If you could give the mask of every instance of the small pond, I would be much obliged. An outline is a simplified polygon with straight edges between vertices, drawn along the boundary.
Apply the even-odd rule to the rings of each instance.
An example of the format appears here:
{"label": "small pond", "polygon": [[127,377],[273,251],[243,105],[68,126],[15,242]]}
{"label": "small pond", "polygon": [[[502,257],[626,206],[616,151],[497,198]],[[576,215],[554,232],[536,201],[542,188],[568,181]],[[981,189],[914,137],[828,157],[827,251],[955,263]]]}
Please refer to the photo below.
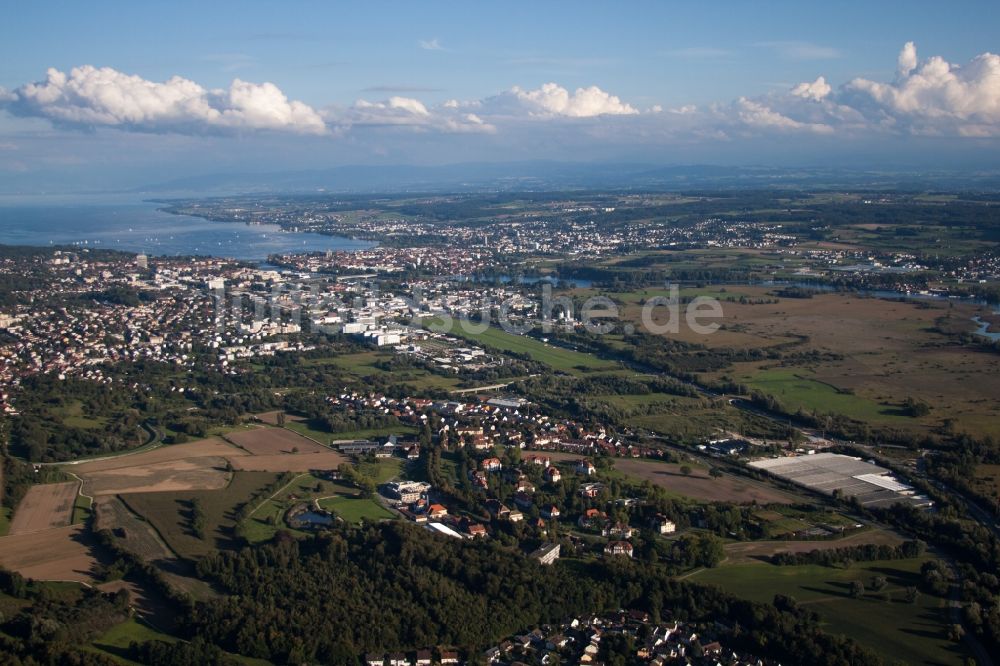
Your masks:
{"label": "small pond", "polygon": [[328,526],[333,524],[334,519],[331,515],[312,511],[305,511],[305,512],[297,514],[292,518],[292,522],[315,526]]}

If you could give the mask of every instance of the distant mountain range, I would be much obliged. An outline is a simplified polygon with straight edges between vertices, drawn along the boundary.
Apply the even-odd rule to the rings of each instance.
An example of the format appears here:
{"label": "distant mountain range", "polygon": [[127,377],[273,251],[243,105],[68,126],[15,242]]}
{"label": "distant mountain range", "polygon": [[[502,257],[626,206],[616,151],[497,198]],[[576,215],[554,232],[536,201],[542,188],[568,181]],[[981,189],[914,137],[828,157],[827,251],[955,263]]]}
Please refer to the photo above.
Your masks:
{"label": "distant mountain range", "polygon": [[224,173],[182,178],[144,186],[133,191],[146,193],[189,192],[193,193],[306,192],[327,191],[331,192],[378,193],[461,191],[528,191],[582,189],[688,190],[699,189],[834,189],[838,188],[905,189],[1000,189],[1000,172],[864,171],[836,168],[784,168],[760,166],[726,166],[704,165],[665,166],[625,163],[576,163],[533,161],[508,163],[466,163],[437,166],[392,165],[388,166],[345,166],[326,169],[264,173]]}

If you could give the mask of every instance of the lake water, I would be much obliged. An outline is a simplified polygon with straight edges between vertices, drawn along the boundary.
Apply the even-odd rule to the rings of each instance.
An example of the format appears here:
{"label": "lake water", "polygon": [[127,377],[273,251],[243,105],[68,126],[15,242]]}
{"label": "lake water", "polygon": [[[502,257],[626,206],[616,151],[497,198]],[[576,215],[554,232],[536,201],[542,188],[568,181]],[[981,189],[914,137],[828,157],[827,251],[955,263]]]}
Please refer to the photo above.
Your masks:
{"label": "lake water", "polygon": [[144,202],[137,198],[46,198],[0,197],[0,244],[44,246],[61,245],[140,252],[150,255],[207,255],[245,260],[263,260],[274,253],[364,249],[374,246],[371,242],[312,233],[284,232],[276,225],[248,225],[240,223],[213,222],[191,216],[175,215],[157,210],[159,204]]}
{"label": "lake water", "polygon": [[333,524],[334,520],[332,516],[326,514],[322,514],[311,511],[305,511],[305,512],[298,514],[294,517],[294,520],[301,523],[320,526],[328,526]]}

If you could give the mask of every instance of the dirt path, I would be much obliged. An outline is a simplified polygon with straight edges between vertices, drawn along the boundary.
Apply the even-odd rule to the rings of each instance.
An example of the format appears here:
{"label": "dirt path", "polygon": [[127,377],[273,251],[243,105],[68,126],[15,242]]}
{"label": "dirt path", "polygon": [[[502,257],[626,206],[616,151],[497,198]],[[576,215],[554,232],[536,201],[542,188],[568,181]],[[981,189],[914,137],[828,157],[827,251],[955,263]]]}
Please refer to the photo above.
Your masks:
{"label": "dirt path", "polygon": [[10,526],[9,535],[20,535],[70,525],[79,482],[73,481],[64,483],[35,485],[30,488],[18,506]]}
{"label": "dirt path", "polygon": [[287,483],[267,498],[258,503],[256,507],[248,514],[247,519],[251,517],[265,504],[273,499],[302,477],[309,475],[307,474],[299,474],[294,477]]}

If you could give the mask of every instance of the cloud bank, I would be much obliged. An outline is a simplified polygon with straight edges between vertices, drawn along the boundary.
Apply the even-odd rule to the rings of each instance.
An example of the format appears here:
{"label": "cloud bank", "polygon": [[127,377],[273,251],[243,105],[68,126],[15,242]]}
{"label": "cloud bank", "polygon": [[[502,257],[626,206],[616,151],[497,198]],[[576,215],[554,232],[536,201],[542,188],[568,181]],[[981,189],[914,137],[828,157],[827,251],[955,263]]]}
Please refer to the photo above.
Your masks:
{"label": "cloud bank", "polygon": [[988,52],[977,56],[965,65],[954,64],[937,55],[921,61],[913,42],[907,42],[897,57],[895,78],[887,83],[861,78],[855,78],[836,89],[821,75],[813,81],[800,83],[786,92],[749,99],[742,97],[731,105],[716,105],[691,112],[700,118],[702,123],[730,137],[752,130],[768,132],[802,132],[840,135],[847,137],[871,134],[1000,138],[1000,56]]}
{"label": "cloud bank", "polygon": [[17,115],[47,118],[55,124],[80,127],[104,126],[152,132],[169,131],[185,133],[212,130],[275,130],[306,134],[320,134],[326,131],[325,123],[316,111],[304,103],[290,100],[272,83],[257,84],[235,79],[227,90],[208,90],[193,81],[175,76],[163,83],[153,82],[109,68],[97,68],[87,65],[72,69],[68,74],[50,67],[45,81],[27,84],[0,96],[3,106]]}
{"label": "cloud bank", "polygon": [[327,124],[342,128],[361,126],[389,126],[457,133],[496,133],[501,125],[508,126],[521,120],[552,121],[562,119],[581,119],[617,115],[638,115],[639,111],[615,96],[593,86],[571,92],[555,83],[547,83],[534,90],[527,90],[517,87],[482,100],[465,101],[449,100],[431,109],[417,99],[395,96],[383,101],[358,100],[348,109],[331,108],[326,111]]}
{"label": "cloud bank", "polygon": [[[16,115],[46,119],[59,126],[75,128],[111,127],[129,131],[193,134],[257,131],[339,136],[352,131],[510,135],[527,141],[543,125],[549,135],[625,143],[719,141],[775,135],[830,135],[847,139],[874,135],[909,136],[1000,137],[1000,56],[985,52],[964,65],[954,64],[937,55],[921,61],[915,45],[909,41],[900,51],[891,80],[882,82],[857,77],[837,87],[823,76],[797,84],[784,92],[758,96],[740,96],[732,101],[702,106],[684,105],[664,110],[660,104],[645,110],[595,85],[570,89],[552,81],[534,89],[515,87],[480,99],[432,104],[407,95],[378,100],[360,99],[350,105],[317,109],[290,99],[274,84],[234,80],[228,89],[208,89],[178,75],[160,84],[109,68],[77,67],[67,74],[51,68],[45,80],[0,93],[0,107]],[[767,43],[768,48],[792,49],[796,55],[817,57],[834,55],[796,43]],[[392,92],[382,86],[367,92]],[[422,92],[416,88],[397,92]]]}
{"label": "cloud bank", "polygon": [[861,78],[855,79],[846,85],[842,96],[874,120],[898,125],[902,130],[920,134],[957,134],[963,136],[1000,136],[1000,55],[987,52],[975,57],[965,66],[953,65],[937,55],[919,63],[915,45],[909,41],[899,54],[897,76],[893,83],[880,83]]}
{"label": "cloud bank", "polygon": [[386,100],[373,102],[362,99],[356,101],[351,107],[344,109],[333,107],[325,110],[325,117],[329,125],[344,133],[355,127],[392,128],[424,132],[433,131],[448,133],[495,133],[497,128],[469,110],[457,104],[444,104],[432,109],[417,99],[398,96],[393,96]]}

